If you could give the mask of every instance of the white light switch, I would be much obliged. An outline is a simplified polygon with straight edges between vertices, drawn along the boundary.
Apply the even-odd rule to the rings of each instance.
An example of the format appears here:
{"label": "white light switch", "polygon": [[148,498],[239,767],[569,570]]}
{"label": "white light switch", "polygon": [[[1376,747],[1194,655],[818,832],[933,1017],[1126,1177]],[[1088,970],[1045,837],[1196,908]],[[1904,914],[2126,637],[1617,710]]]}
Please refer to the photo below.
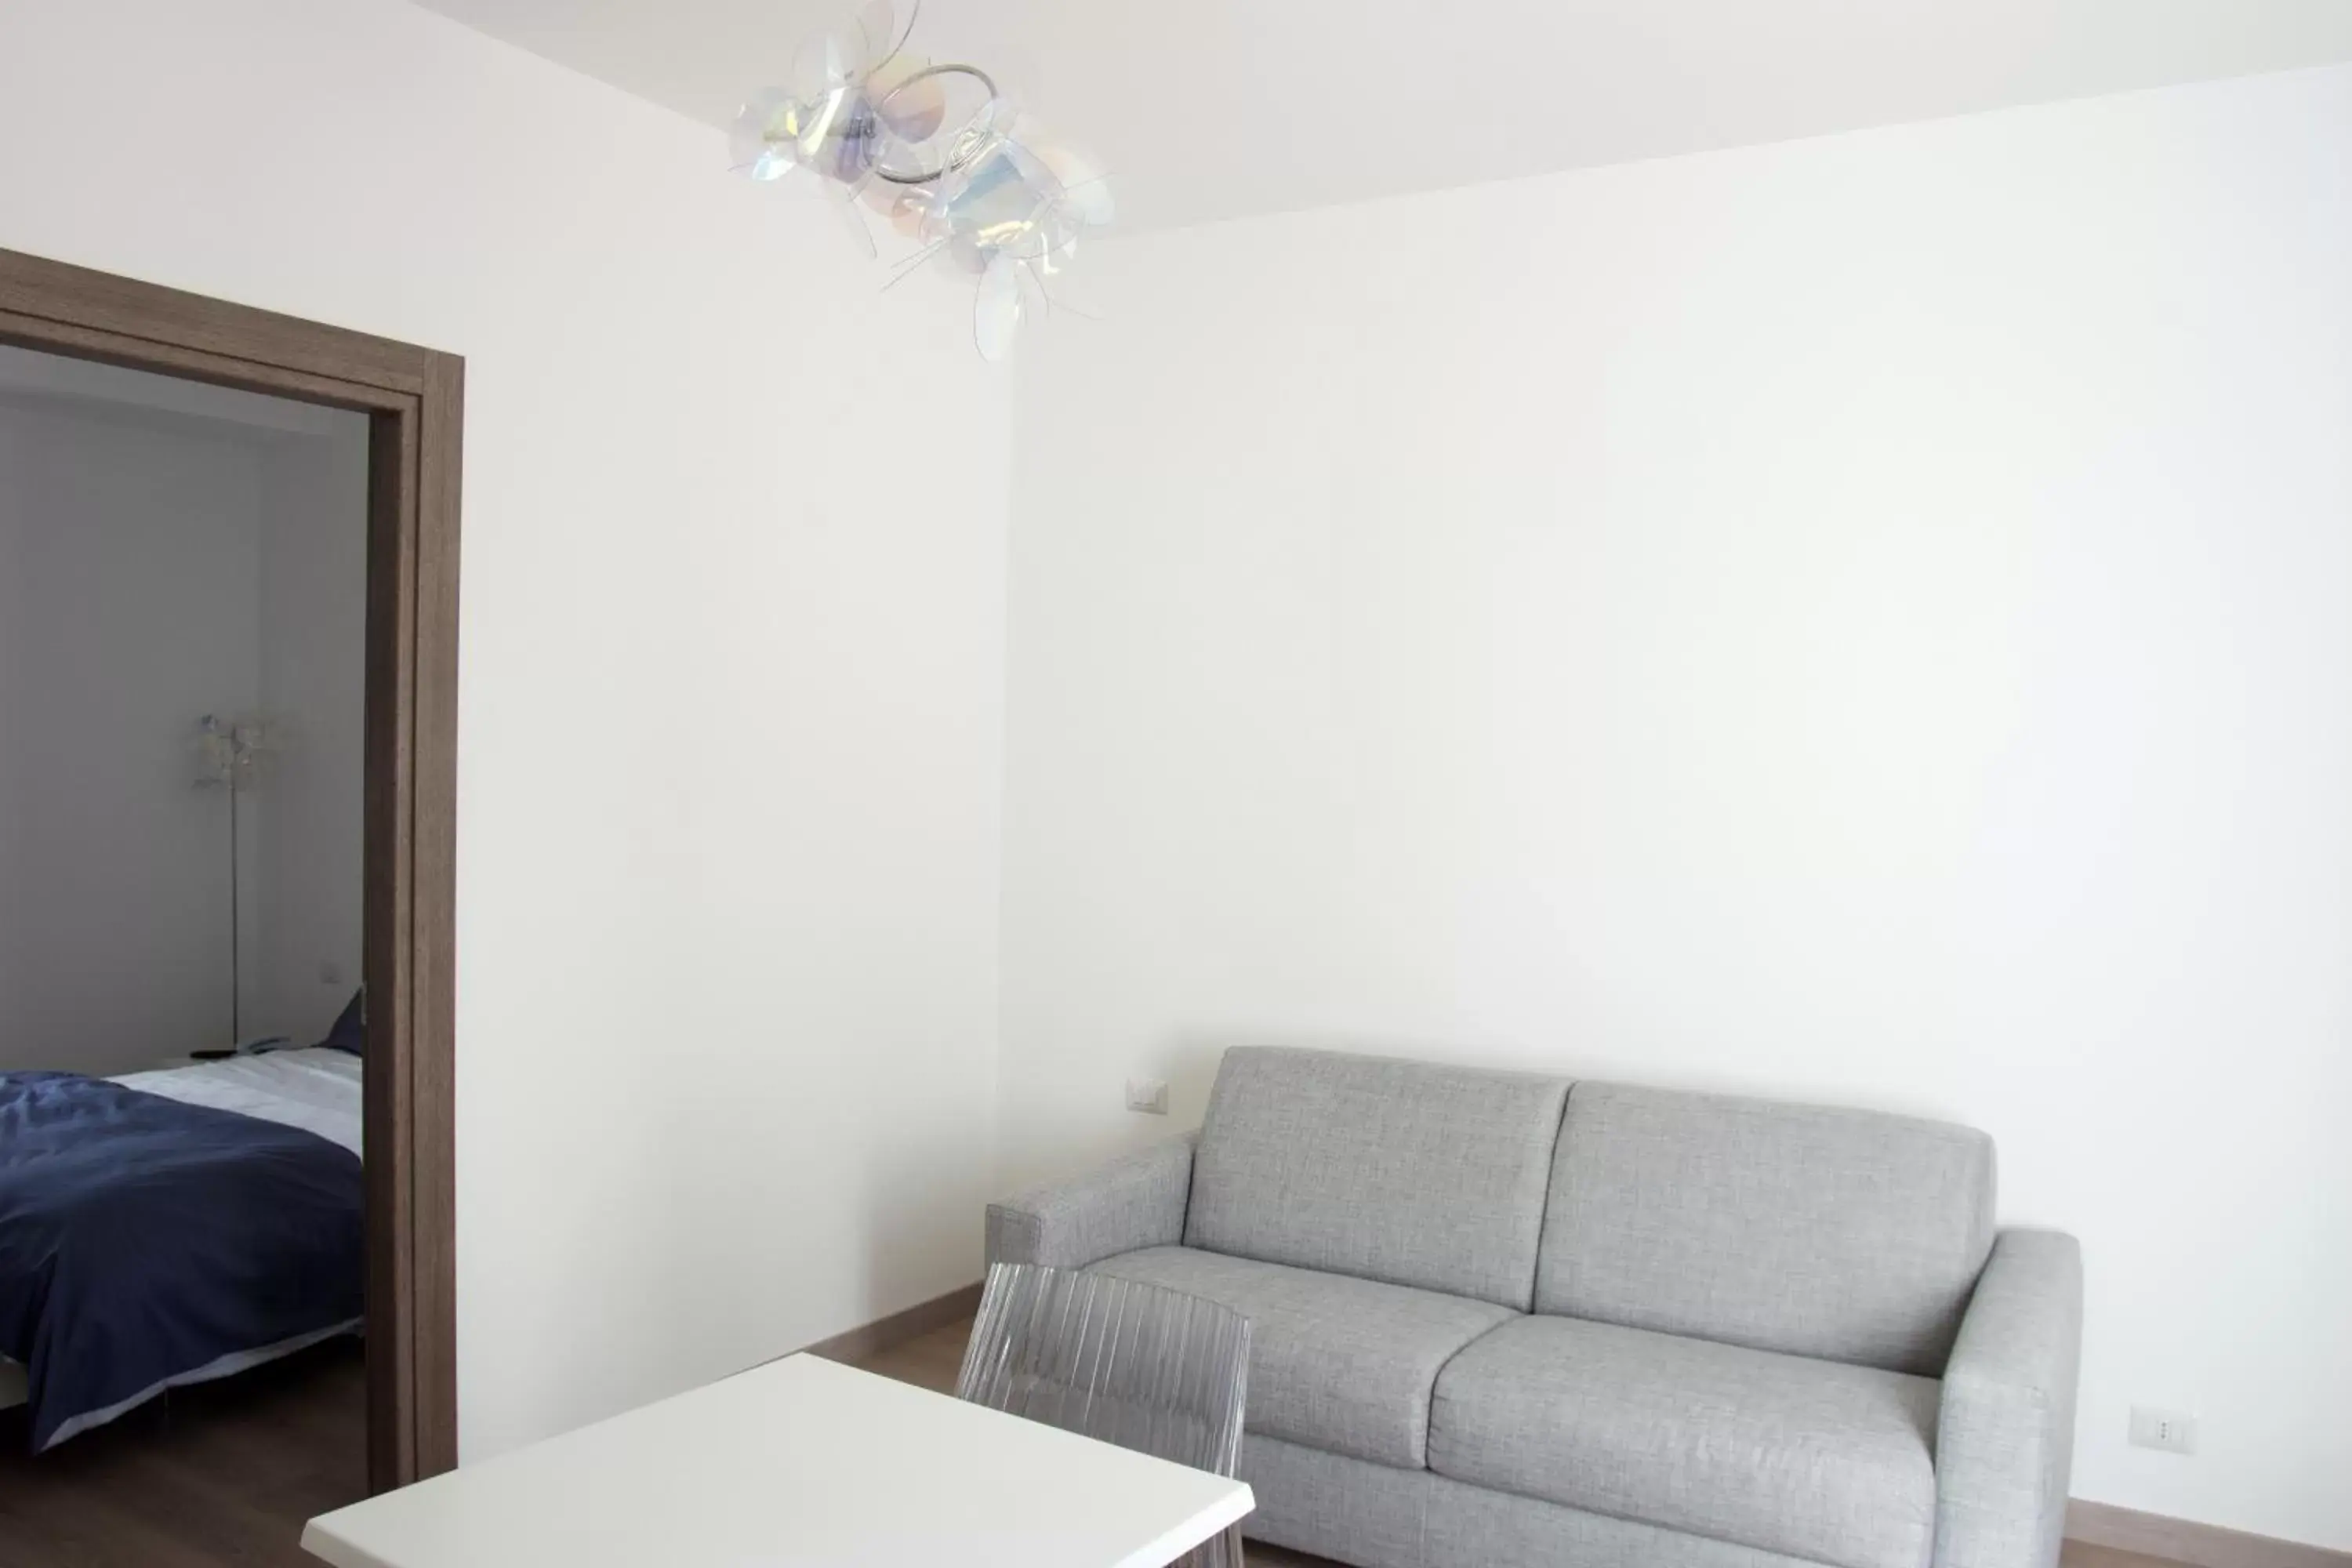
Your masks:
{"label": "white light switch", "polygon": [[1169,1108],[1169,1086],[1164,1080],[1150,1079],[1129,1079],[1126,1086],[1126,1106],[1130,1110],[1159,1115],[1167,1115]]}

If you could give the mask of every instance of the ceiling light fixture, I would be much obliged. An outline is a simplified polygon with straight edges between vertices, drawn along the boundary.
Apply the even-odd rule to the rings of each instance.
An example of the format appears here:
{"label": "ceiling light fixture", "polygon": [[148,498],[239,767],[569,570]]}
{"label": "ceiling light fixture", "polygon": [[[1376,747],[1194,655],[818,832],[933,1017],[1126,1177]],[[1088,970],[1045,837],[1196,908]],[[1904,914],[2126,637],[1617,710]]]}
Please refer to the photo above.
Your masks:
{"label": "ceiling light fixture", "polygon": [[918,244],[884,287],[891,287],[929,260],[976,281],[973,335],[984,359],[1003,358],[1032,305],[1050,311],[1055,301],[1049,283],[1066,270],[1085,230],[1108,225],[1114,215],[1107,177],[1085,159],[1045,137],[1031,119],[1014,109],[988,73],[971,64],[929,62],[906,49],[920,0],[899,29],[889,0],[866,0],[849,26],[814,37],[798,52],[788,86],[765,89],[741,110],[732,134],[735,167],[754,180],[775,181],[801,167],[820,178],[868,258],[879,254],[860,207],[881,216],[898,234]]}

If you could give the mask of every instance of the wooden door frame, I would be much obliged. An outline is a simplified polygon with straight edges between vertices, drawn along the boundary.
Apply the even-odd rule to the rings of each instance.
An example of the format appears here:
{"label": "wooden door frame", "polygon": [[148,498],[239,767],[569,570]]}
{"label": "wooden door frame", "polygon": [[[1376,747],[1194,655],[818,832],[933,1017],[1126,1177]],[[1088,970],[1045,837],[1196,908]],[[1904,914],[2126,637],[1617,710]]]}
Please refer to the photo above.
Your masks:
{"label": "wooden door frame", "polygon": [[368,1465],[371,1490],[382,1491],[453,1468],[457,1459],[453,1089],[457,648],[463,359],[437,352],[0,249],[0,342],[361,412],[370,418],[367,566],[363,965],[368,1013],[363,1097],[366,1158]]}

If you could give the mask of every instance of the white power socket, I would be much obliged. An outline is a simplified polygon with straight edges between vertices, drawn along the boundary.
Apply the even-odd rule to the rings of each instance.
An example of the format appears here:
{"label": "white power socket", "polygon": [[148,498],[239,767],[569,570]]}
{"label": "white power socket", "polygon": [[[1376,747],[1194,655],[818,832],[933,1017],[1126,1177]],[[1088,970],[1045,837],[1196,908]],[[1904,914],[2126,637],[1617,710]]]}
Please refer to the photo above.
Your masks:
{"label": "white power socket", "polygon": [[2195,1453],[2195,1420],[2191,1417],[2176,1412],[2135,1405],[2130,1410],[2128,1437],[2130,1445],[2184,1455]]}
{"label": "white power socket", "polygon": [[1128,1079],[1126,1086],[1126,1106],[1129,1110],[1158,1115],[1167,1115],[1169,1110],[1169,1086],[1164,1080],[1150,1079]]}

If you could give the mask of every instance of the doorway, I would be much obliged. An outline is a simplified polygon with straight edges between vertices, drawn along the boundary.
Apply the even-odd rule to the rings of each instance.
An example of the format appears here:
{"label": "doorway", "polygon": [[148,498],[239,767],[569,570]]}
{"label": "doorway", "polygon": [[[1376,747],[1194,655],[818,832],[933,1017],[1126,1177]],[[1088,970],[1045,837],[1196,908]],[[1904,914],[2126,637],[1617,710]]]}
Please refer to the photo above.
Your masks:
{"label": "doorway", "polygon": [[457,356],[0,249],[0,343],[359,413],[367,418],[362,963],[368,1043],[363,1060],[367,1451],[369,1489],[380,1492],[454,1468],[457,1458],[453,1087],[457,647],[463,361]]}

